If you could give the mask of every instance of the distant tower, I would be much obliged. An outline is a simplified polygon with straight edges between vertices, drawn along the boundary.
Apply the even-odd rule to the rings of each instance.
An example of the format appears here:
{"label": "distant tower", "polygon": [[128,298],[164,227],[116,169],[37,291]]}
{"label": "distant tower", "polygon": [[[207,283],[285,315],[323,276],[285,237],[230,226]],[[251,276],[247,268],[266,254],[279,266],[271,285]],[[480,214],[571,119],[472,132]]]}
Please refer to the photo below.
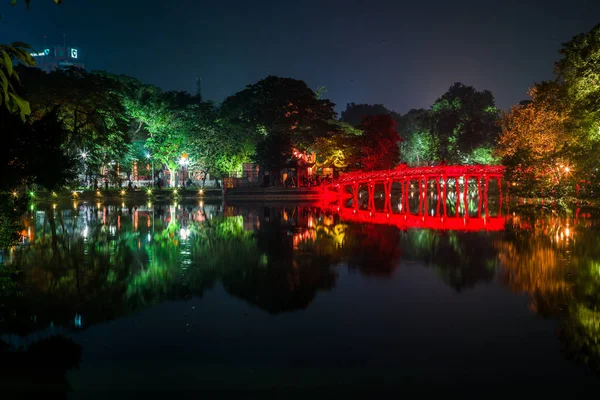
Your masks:
{"label": "distant tower", "polygon": [[203,101],[202,94],[202,79],[199,75],[197,78],[197,85],[196,83],[197,89],[197,93],[196,93],[201,103]]}

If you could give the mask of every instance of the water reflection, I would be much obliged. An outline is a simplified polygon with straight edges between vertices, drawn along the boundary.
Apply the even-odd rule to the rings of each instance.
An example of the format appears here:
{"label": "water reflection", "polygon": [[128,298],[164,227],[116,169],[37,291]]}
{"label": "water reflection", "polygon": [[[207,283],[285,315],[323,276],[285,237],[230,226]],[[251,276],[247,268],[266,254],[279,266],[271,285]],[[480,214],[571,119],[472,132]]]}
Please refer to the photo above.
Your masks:
{"label": "water reflection", "polygon": [[364,276],[382,279],[393,275],[395,270],[409,264],[419,264],[433,270],[440,279],[458,293],[483,283],[498,282],[516,292],[531,296],[531,310],[540,316],[559,320],[559,336],[567,356],[595,368],[600,364],[600,317],[598,306],[600,287],[600,251],[595,212],[579,210],[567,214],[544,209],[521,208],[504,219],[504,230],[476,231],[473,227],[456,230],[415,229],[411,227],[357,222],[317,207],[282,206],[278,207],[234,207],[200,203],[184,204],[103,205],[76,202],[65,207],[40,206],[25,217],[28,244],[12,253],[11,266],[3,270],[4,291],[0,319],[0,333],[11,332],[25,335],[54,324],[75,330],[120,317],[165,301],[201,297],[216,285],[221,285],[232,296],[272,314],[295,311],[308,307],[319,294],[335,288],[340,268],[347,268]]}

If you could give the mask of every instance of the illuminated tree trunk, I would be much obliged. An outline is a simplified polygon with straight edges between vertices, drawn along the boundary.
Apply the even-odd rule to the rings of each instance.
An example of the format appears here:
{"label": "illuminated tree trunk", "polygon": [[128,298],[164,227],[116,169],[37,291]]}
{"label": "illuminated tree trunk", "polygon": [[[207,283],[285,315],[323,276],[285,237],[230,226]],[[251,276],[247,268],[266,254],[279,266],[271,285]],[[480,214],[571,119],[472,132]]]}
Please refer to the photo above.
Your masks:
{"label": "illuminated tree trunk", "polygon": [[481,177],[479,176],[477,177],[478,193],[478,217],[481,217],[482,213],[481,214],[482,200],[482,194],[481,181]]}
{"label": "illuminated tree trunk", "polygon": [[440,181],[441,177],[436,177],[435,179],[437,192],[436,211],[436,216],[439,216],[440,214],[440,202],[442,201],[441,198]]}
{"label": "illuminated tree trunk", "polygon": [[485,189],[484,196],[485,216],[489,218],[488,197],[489,183],[489,179],[486,175],[485,180]]}
{"label": "illuminated tree trunk", "polygon": [[501,177],[497,177],[497,179],[499,190],[499,211],[498,216],[501,216],[502,206],[502,190]]}
{"label": "illuminated tree trunk", "polygon": [[464,197],[463,197],[465,212],[465,217],[468,217],[468,188],[469,176],[465,176],[464,179]]}
{"label": "illuminated tree trunk", "polygon": [[460,197],[460,189],[459,176],[456,176],[455,179],[455,186],[456,184],[455,191],[456,192],[455,211],[456,217],[459,217],[459,213]]}

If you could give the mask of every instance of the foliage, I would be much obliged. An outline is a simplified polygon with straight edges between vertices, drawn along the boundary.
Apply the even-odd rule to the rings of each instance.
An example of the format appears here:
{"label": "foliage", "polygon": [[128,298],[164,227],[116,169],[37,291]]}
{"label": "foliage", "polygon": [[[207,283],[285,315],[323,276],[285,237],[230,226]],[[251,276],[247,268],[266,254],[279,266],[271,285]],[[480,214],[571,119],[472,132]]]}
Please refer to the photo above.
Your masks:
{"label": "foliage", "polygon": [[395,167],[399,158],[399,143],[401,139],[396,130],[396,123],[390,115],[375,116],[365,117],[360,125],[363,130],[363,134],[358,139],[359,159],[354,162],[366,170],[387,169]]}
{"label": "foliage", "polygon": [[381,104],[363,104],[347,103],[346,110],[342,111],[340,120],[351,125],[352,126],[357,127],[361,125],[363,118],[371,116],[388,115],[392,115],[397,116],[394,112],[390,110]]}
{"label": "foliage", "polygon": [[398,132],[403,140],[400,144],[402,158],[410,165],[419,165],[434,158],[433,149],[434,141],[430,131],[430,111],[422,109],[416,110],[412,109],[406,114],[397,118],[398,124]]}
{"label": "foliage", "polygon": [[99,174],[101,167],[124,156],[128,150],[129,140],[127,133],[127,118],[118,92],[120,88],[101,74],[90,73],[78,68],[73,68],[46,73],[38,69],[27,68],[20,71],[24,79],[25,94],[32,105],[32,119],[37,120],[57,106],[59,116],[69,133],[63,147],[70,155],[79,157],[84,152],[87,156],[85,161],[88,168]]}
{"label": "foliage", "polygon": [[64,150],[68,135],[63,123],[59,118],[59,109],[54,109],[45,114],[39,119],[33,122],[23,122],[18,117],[3,110],[0,111],[0,132],[11,132],[3,137],[4,142],[0,149],[0,163],[4,165],[3,176],[0,182],[0,190],[11,191],[22,185],[36,184],[48,189],[54,189],[64,184],[73,177],[73,171],[75,162],[72,156],[68,155]]}
{"label": "foliage", "polygon": [[255,159],[266,169],[273,169],[284,165],[292,156],[293,147],[303,152],[313,143],[316,138],[325,136],[332,130],[329,121],[335,117],[334,104],[327,100],[318,99],[315,93],[303,81],[273,76],[268,77],[227,98],[222,105],[222,116],[233,122],[248,127],[243,131],[253,131],[252,135],[259,138]]}
{"label": "foliage", "polygon": [[20,80],[18,72],[13,66],[13,59],[25,65],[30,66],[35,65],[35,61],[29,52],[32,48],[26,43],[16,42],[9,45],[0,44],[0,87],[2,90],[0,93],[0,107],[3,103],[10,113],[14,113],[19,112],[22,120],[31,112],[29,103],[18,94],[15,86],[20,84]]}
{"label": "foliage", "polygon": [[470,86],[466,86],[460,83],[456,83],[431,106],[431,131],[433,136],[434,158],[449,163],[457,163],[464,162],[477,147],[492,147],[499,133],[499,129],[496,123],[499,113],[495,105],[494,97],[490,91],[486,90],[480,92]]}

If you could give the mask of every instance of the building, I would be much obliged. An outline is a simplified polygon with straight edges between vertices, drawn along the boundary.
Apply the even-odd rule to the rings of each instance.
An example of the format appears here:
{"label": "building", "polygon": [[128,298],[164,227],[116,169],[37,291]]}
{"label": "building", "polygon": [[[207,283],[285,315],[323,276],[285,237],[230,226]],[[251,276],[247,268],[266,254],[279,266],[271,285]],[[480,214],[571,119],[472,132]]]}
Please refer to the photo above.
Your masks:
{"label": "building", "polygon": [[79,49],[80,48],[56,45],[58,46],[44,46],[42,51],[30,53],[35,60],[37,67],[47,72],[59,69],[63,69],[72,67],[85,68],[81,60],[81,53]]}

